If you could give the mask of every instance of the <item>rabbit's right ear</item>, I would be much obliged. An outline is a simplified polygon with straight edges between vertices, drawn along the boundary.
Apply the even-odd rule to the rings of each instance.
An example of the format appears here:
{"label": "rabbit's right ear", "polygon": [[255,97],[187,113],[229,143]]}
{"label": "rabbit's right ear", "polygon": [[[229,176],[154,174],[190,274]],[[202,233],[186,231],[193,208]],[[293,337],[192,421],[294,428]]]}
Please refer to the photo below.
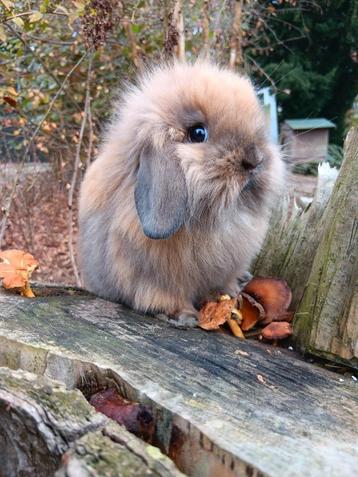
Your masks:
{"label": "rabbit's right ear", "polygon": [[148,237],[154,239],[164,239],[168,238],[176,232],[183,224],[188,215],[188,195],[185,178],[183,171],[173,148],[169,147],[159,151],[152,146],[147,146],[140,155],[140,162],[135,190],[135,203],[144,234]]}

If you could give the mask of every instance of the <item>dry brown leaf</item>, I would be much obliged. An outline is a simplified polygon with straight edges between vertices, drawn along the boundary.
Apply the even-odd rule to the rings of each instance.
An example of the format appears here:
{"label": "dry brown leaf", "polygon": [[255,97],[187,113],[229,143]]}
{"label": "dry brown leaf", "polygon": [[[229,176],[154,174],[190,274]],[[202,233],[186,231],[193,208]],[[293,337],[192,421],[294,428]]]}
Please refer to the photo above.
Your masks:
{"label": "dry brown leaf", "polygon": [[3,287],[7,289],[19,289],[22,295],[28,297],[33,297],[34,295],[29,285],[29,280],[31,275],[38,265],[38,261],[30,254],[21,250],[11,249],[11,250],[0,251],[0,277],[2,280]]}
{"label": "dry brown leaf", "polygon": [[233,298],[231,299],[226,299],[219,302],[207,302],[201,309],[199,313],[199,326],[206,330],[211,330],[219,328],[219,326],[225,323],[227,319],[231,317],[231,310],[235,307],[237,299]]}
{"label": "dry brown leaf", "polygon": [[282,322],[273,322],[266,326],[262,331],[262,335],[265,339],[272,340],[277,340],[284,339],[292,335],[292,328],[291,324],[285,321],[280,321]]}
{"label": "dry brown leaf", "polygon": [[13,98],[9,96],[4,96],[3,99],[4,101],[14,108],[16,108],[17,104],[17,101]]}
{"label": "dry brown leaf", "polygon": [[244,292],[252,297],[263,306],[265,313],[265,317],[261,324],[267,324],[280,318],[287,310],[291,302],[292,294],[290,289],[284,280],[277,278],[255,277],[245,287]]}
{"label": "dry brown leaf", "polygon": [[241,328],[243,331],[247,331],[253,328],[257,323],[265,318],[265,312],[261,304],[256,301],[256,300],[246,293],[242,293],[240,301],[240,309],[243,319],[241,324]]}

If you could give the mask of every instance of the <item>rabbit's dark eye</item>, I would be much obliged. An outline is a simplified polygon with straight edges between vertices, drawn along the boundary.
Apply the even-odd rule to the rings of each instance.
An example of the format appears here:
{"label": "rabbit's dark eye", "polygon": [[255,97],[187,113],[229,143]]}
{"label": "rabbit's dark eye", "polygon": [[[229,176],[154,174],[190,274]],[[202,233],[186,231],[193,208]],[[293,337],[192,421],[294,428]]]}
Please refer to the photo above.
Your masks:
{"label": "rabbit's dark eye", "polygon": [[208,132],[206,127],[200,124],[196,124],[188,129],[188,138],[190,142],[195,143],[199,143],[206,142],[208,139]]}

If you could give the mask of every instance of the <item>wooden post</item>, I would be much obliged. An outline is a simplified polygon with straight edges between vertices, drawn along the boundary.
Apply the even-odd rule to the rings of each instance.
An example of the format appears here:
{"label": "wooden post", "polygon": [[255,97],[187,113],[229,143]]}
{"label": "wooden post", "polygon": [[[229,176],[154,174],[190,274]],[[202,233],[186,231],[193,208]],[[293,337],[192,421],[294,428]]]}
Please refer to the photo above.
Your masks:
{"label": "wooden post", "polygon": [[323,226],[321,238],[313,262],[310,274],[300,303],[295,317],[294,328],[295,339],[303,351],[338,361],[343,361],[353,366],[358,366],[358,127],[349,132],[345,146],[345,158],[331,197],[322,219]]}

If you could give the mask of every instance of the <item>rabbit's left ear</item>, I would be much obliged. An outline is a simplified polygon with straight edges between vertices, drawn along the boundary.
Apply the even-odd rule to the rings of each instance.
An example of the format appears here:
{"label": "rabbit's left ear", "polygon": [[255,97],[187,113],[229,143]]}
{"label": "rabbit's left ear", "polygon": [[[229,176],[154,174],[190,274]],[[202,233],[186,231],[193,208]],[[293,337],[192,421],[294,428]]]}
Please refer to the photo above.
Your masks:
{"label": "rabbit's left ear", "polygon": [[161,151],[155,150],[154,146],[149,146],[141,153],[139,169],[137,175],[137,181],[135,189],[135,201],[136,207],[144,233],[148,237],[152,239],[166,239],[173,235],[183,224],[188,215],[188,195],[185,178],[183,171],[173,148],[165,148]]}

